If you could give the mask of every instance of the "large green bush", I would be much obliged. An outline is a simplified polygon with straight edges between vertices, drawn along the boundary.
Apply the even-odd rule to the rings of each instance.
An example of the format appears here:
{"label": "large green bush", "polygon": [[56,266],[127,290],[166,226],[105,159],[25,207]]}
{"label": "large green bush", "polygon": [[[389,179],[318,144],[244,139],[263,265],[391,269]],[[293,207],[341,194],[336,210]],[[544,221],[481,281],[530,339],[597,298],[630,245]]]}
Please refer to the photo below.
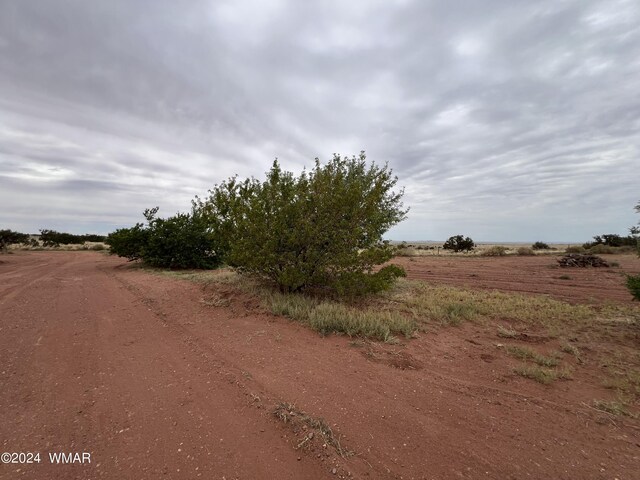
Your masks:
{"label": "large green bush", "polygon": [[451,250],[455,252],[466,251],[470,251],[474,249],[475,245],[474,241],[469,237],[465,237],[462,235],[456,235],[449,238],[443,245],[443,249],[447,250]]}
{"label": "large green bush", "polygon": [[143,212],[147,222],[146,226],[140,223],[130,228],[119,229],[109,235],[106,242],[110,247],[111,253],[133,260],[140,259],[151,266],[173,268],[214,268],[220,265],[222,256],[214,235],[209,226],[209,219],[196,209],[189,213],[182,213],[165,219],[157,217],[158,207]]}
{"label": "large green bush", "polygon": [[389,287],[398,276],[405,275],[401,268],[393,265],[377,268],[393,257],[393,248],[381,237],[389,228],[404,219],[407,212],[401,203],[402,191],[394,192],[397,180],[387,166],[367,165],[365,154],[361,152],[360,156],[349,158],[336,155],[325,165],[316,160],[314,168],[299,175],[284,171],[276,160],[263,182],[252,179],[243,181],[233,178],[214,187],[207,202],[198,201],[196,206],[209,215],[212,230],[218,232],[221,244],[228,248],[227,263],[239,271],[256,275],[271,280],[284,292],[293,292],[313,288],[329,288],[343,295],[355,295],[382,290]]}

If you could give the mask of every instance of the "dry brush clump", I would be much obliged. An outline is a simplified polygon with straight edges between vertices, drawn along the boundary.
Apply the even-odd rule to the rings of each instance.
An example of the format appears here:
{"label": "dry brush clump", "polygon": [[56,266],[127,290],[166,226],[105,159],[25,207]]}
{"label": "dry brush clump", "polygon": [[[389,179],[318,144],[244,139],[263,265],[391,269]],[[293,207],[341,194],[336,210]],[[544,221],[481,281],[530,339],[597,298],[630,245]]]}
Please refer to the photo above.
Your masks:
{"label": "dry brush clump", "polygon": [[557,260],[561,267],[579,267],[583,268],[588,267],[609,267],[609,264],[603,259],[595,255],[585,254],[568,254]]}

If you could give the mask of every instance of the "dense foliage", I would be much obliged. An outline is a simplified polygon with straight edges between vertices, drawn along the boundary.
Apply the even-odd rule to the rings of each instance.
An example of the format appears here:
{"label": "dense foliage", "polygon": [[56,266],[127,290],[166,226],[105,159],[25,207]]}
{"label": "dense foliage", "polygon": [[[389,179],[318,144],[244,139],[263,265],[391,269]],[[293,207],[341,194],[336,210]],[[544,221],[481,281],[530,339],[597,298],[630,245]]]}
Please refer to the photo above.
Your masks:
{"label": "dense foliage", "polygon": [[4,229],[0,231],[0,249],[6,249],[8,245],[22,243],[28,243],[30,238],[29,234],[22,233],[10,230],[11,229]]}
{"label": "dense foliage", "polygon": [[158,207],[144,211],[147,225],[138,223],[134,227],[118,229],[107,237],[106,242],[110,247],[110,252],[131,260],[141,259],[146,263],[152,266],[172,268],[215,268],[221,264],[221,256],[215,236],[209,227],[208,219],[195,209],[190,213],[180,213],[166,219],[156,217]]}
{"label": "dense foliage", "polygon": [[108,235],[105,241],[110,247],[110,253],[122,257],[124,257],[131,261],[141,259],[143,255],[143,250],[147,242],[148,234],[148,230],[142,223],[137,223],[134,227],[118,229]]}
{"label": "dense foliage", "polygon": [[42,229],[40,232],[40,239],[45,247],[57,247],[61,245],[74,244],[82,244],[86,242],[104,242],[106,237],[105,236],[92,234],[77,235],[64,232],[58,232],[54,230]]}
{"label": "dense foliage", "polygon": [[640,275],[631,276],[633,275],[627,275],[626,285],[633,296],[635,300],[640,300]]}
{"label": "dense foliage", "polygon": [[447,250],[451,250],[455,252],[466,251],[471,251],[475,247],[475,243],[473,241],[470,237],[465,237],[462,235],[456,235],[451,237],[443,244],[443,248]]}
{"label": "dense foliage", "polygon": [[282,291],[293,292],[315,287],[330,288],[342,295],[355,295],[382,290],[389,287],[405,271],[394,265],[376,268],[393,257],[393,247],[381,237],[389,228],[404,219],[407,213],[401,202],[402,192],[393,192],[397,180],[387,166],[367,165],[365,155],[362,151],[359,157],[350,158],[334,155],[333,159],[324,165],[317,160],[313,169],[298,176],[282,170],[276,160],[263,182],[252,179],[242,181],[232,178],[213,188],[207,201],[199,201],[193,206],[209,215],[211,228],[220,236],[220,243],[227,251],[226,262],[239,271],[256,275],[273,281]]}

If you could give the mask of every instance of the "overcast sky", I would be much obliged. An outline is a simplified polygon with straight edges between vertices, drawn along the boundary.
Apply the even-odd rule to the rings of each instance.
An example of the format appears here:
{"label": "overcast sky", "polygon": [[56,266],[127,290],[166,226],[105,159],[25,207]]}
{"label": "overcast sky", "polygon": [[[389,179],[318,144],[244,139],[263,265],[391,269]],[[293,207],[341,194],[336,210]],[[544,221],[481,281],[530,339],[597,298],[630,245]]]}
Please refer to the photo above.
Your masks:
{"label": "overcast sky", "polygon": [[400,240],[441,240],[459,232],[480,241],[585,241],[597,233],[624,233],[640,219],[633,209],[640,199],[640,3],[636,0],[341,1],[124,1],[0,0],[0,227],[29,232],[50,228],[78,233],[103,233],[141,221],[144,208],[159,205],[162,216],[190,209],[190,200],[233,174],[262,177],[276,156],[287,169],[297,172],[337,152],[351,156],[365,149],[369,160],[390,165],[405,188],[405,204],[411,208],[408,219],[391,230],[387,237]]}

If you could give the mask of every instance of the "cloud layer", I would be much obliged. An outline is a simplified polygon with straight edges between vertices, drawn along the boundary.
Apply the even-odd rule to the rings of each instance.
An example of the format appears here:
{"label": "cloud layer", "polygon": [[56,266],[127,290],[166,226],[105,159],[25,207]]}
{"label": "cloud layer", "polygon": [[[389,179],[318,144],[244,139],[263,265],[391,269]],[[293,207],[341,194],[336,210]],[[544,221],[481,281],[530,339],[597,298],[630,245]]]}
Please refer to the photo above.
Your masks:
{"label": "cloud layer", "polygon": [[348,2],[240,1],[98,1],[0,2],[0,205],[0,227],[34,232],[43,227],[78,232],[107,232],[139,221],[143,209],[158,204],[165,215],[188,209],[191,199],[232,174],[261,176],[277,156],[286,168],[297,171],[336,152],[355,155],[364,148],[372,161],[389,163],[406,188],[405,203],[412,208],[408,219],[388,234],[395,239],[442,239],[461,232],[478,240],[523,241],[587,241],[594,233],[621,232],[638,221],[632,207],[640,200],[638,164],[640,141],[640,4],[633,0],[516,1],[356,1]]}

